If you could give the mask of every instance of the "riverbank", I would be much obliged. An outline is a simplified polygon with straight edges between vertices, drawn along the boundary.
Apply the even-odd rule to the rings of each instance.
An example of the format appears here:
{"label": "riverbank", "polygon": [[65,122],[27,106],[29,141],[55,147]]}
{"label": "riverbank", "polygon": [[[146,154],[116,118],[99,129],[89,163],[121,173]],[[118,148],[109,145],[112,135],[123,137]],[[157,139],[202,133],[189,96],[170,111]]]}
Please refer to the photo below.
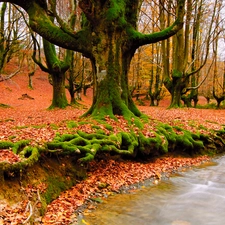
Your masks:
{"label": "riverbank", "polygon": [[[80,177],[87,177],[79,181],[71,173],[74,167],[72,160],[62,158],[54,159],[49,158],[34,167],[30,168],[27,173],[18,179],[16,177],[6,181],[4,185],[1,185],[1,191],[5,195],[5,199],[0,199],[0,224],[8,225],[15,224],[42,224],[49,225],[60,224],[65,225],[70,224],[77,225],[77,219],[82,213],[86,213],[93,209],[111,195],[132,191],[139,188],[147,183],[155,185],[163,178],[168,177],[178,171],[184,171],[190,168],[201,165],[203,163],[211,159],[207,156],[201,156],[194,158],[186,158],[171,156],[166,156],[147,162],[127,161],[116,161],[112,159],[96,161],[91,162],[88,169],[86,167]],[[45,203],[42,196],[50,198],[55,198],[47,207],[44,215],[40,214]],[[70,189],[66,188],[66,183],[70,183]],[[77,183],[71,187],[72,182]],[[60,187],[63,192],[59,193]],[[3,191],[3,187],[8,188]],[[60,177],[64,180],[59,179]]]}
{"label": "riverbank", "polygon": [[138,225],[136,224],[147,225],[151,224],[158,225],[186,225],[201,224],[208,225],[212,224],[219,225],[225,221],[225,214],[223,214],[225,207],[225,191],[224,187],[225,183],[224,171],[225,167],[225,156],[221,155],[212,159],[212,161],[206,162],[196,167],[188,169],[183,172],[182,170],[177,173],[173,174],[168,178],[163,176],[156,186],[149,182],[145,182],[136,190],[132,190],[128,193],[111,196],[106,199],[93,210],[85,210],[83,214],[78,216],[78,225],[106,225],[110,224],[123,225]]}
{"label": "riverbank", "polygon": [[42,223],[46,225],[55,224],[77,224],[77,215],[88,212],[96,207],[97,204],[103,202],[108,196],[123,192],[131,191],[141,187],[145,181],[151,182],[156,185],[161,178],[166,176],[168,177],[172,174],[180,170],[185,170],[188,168],[197,166],[211,159],[207,156],[200,156],[195,158],[169,157],[165,157],[159,158],[151,162],[142,163],[138,162],[124,161],[120,162],[112,160],[108,161],[103,160],[98,162],[94,161],[90,165],[89,171],[87,175],[87,179],[82,181],[69,190],[63,193],[47,207],[47,211],[45,215],[42,219]]}

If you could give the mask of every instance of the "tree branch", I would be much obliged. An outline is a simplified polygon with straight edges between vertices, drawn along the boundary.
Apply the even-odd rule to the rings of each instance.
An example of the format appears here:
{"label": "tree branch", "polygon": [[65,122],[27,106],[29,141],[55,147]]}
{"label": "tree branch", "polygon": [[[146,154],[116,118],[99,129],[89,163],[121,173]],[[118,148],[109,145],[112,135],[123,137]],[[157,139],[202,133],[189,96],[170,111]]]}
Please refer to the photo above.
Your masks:
{"label": "tree branch", "polygon": [[45,6],[45,3],[43,6],[43,1],[37,0],[26,1],[22,0],[1,0],[0,2],[8,2],[13,3],[20,6],[28,13],[29,17],[29,24],[33,31],[34,31],[53,44],[59,46],[63,48],[72,50],[80,52],[84,54],[87,58],[91,58],[92,56],[90,42],[90,40],[92,37],[90,32],[86,30],[81,30],[75,34],[70,35],[62,29],[54,24],[51,20],[51,15],[49,15],[48,10]]}
{"label": "tree branch", "polygon": [[128,34],[130,38],[133,42],[134,44],[137,48],[144,45],[154,43],[167,39],[177,33],[183,26],[183,21],[185,10],[185,0],[177,0],[178,4],[177,18],[172,25],[168,27],[161,31],[152,33],[150,34],[143,34],[139,32],[138,32],[132,28],[128,28],[127,31]]}

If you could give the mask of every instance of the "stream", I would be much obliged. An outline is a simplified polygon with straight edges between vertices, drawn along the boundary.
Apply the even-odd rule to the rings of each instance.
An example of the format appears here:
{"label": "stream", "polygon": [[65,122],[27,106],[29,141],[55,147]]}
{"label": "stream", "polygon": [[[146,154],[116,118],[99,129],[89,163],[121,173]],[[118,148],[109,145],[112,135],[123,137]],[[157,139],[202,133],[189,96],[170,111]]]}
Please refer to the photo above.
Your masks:
{"label": "stream", "polygon": [[185,172],[181,172],[166,180],[160,181],[158,185],[143,186],[139,190],[126,194],[122,194],[111,196],[98,205],[97,209],[87,214],[81,218],[79,224],[98,225],[182,225],[221,225],[225,224],[225,156],[221,156],[210,163],[207,163],[197,168],[194,168]]}

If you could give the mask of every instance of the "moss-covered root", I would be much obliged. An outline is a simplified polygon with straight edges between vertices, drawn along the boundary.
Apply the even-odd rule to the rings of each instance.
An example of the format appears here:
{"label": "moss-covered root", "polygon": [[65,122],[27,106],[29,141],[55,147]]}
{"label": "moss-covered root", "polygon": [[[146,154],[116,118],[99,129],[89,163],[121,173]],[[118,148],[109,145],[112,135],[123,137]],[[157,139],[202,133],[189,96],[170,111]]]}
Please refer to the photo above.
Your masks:
{"label": "moss-covered root", "polygon": [[125,155],[131,155],[134,153],[135,149],[138,145],[138,141],[136,135],[133,133],[120,132],[120,133],[109,135],[100,134],[96,133],[88,134],[80,131],[74,135],[66,134],[56,137],[53,142],[48,143],[47,146],[50,152],[56,152],[59,154],[79,154],[80,156],[79,162],[88,162],[94,159],[95,155],[100,152],[114,152],[118,154]]}
{"label": "moss-covered root", "polygon": [[12,149],[13,153],[16,154],[23,148],[29,144],[29,140],[22,140],[20,141],[19,141],[15,143],[8,141],[1,141],[0,144],[0,149]]}
{"label": "moss-covered root", "polygon": [[121,132],[114,134],[107,135],[100,133],[93,133],[89,134],[84,132],[79,131],[75,134],[65,134],[58,136],[51,142],[46,144],[50,152],[60,154],[71,154],[78,155],[79,162],[89,162],[95,158],[96,154],[100,154],[105,152],[109,152],[114,153],[120,155],[124,155],[135,156],[138,151],[141,155],[148,156],[154,156],[161,155],[170,151],[186,152],[190,155],[197,153],[201,153],[201,151],[204,147],[202,135],[193,133],[178,127],[174,127],[164,124],[159,124],[156,131],[150,131],[145,133],[139,132],[138,135],[131,131],[129,132]]}
{"label": "moss-covered root", "polygon": [[181,152],[179,153],[185,152],[189,154],[190,155],[192,155],[196,153],[201,153],[201,150],[205,149],[204,144],[204,137],[203,136],[199,134],[195,134],[189,131],[183,129],[179,127],[173,127],[166,124],[160,124],[157,128],[157,130],[153,132],[154,131],[148,132],[151,133],[150,137],[145,135],[141,133],[139,135],[139,149],[142,155],[158,155],[169,152],[176,151]]}
{"label": "moss-covered root", "polygon": [[1,142],[0,143],[0,148],[3,149],[7,149],[11,150],[14,154],[19,153],[17,154],[18,158],[17,161],[13,162],[4,161],[0,162],[0,177],[1,181],[4,181],[4,175],[7,174],[12,174],[15,172],[20,171],[24,169],[29,166],[31,166],[36,162],[37,162],[40,156],[39,151],[37,147],[34,147],[28,146],[29,141],[20,141],[16,143],[15,143],[3,141]]}

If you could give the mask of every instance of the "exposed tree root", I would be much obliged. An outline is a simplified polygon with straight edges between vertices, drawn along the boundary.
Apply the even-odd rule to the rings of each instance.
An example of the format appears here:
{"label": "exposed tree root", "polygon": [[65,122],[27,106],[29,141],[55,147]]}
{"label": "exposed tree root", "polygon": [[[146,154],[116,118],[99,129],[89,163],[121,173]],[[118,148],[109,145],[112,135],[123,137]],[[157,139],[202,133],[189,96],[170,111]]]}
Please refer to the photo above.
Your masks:
{"label": "exposed tree root", "polygon": [[4,181],[4,174],[12,175],[13,176],[15,171],[20,171],[24,169],[29,166],[31,166],[36,162],[39,160],[40,153],[37,147],[28,146],[29,142],[30,141],[25,140],[24,141],[20,141],[15,143],[2,141],[1,143],[0,141],[0,149],[7,149],[12,150],[13,153],[18,155],[18,159],[17,162],[12,163],[7,161],[1,161],[0,164],[0,180],[3,181]]}

